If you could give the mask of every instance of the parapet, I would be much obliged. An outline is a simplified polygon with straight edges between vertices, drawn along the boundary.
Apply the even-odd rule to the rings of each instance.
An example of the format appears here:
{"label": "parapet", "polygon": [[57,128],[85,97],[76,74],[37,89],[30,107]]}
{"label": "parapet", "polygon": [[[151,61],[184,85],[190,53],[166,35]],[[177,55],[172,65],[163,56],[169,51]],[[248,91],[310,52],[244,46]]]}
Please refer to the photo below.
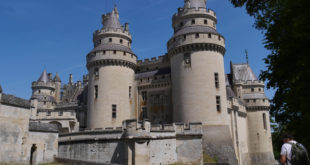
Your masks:
{"label": "parapet", "polygon": [[163,62],[165,59],[165,55],[161,56],[155,57],[145,59],[143,60],[139,60],[137,61],[138,65],[142,66],[140,65],[146,65],[157,64]]}
{"label": "parapet", "polygon": [[264,86],[264,81],[258,80],[246,80],[248,81],[240,80],[235,80],[232,82],[236,85],[247,85],[251,86],[251,85],[255,86],[260,85],[260,86]]}
{"label": "parapet", "polygon": [[55,89],[56,88],[56,84],[53,82],[45,82],[47,83],[43,82],[32,82],[32,86],[33,90],[35,88],[48,88]]}

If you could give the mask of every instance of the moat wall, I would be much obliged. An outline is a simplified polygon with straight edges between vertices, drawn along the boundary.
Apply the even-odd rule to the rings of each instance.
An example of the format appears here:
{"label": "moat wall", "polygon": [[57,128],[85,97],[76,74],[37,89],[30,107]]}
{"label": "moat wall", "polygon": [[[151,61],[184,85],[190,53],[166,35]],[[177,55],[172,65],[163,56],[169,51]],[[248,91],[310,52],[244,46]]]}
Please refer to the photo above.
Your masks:
{"label": "moat wall", "polygon": [[130,165],[141,164],[151,164],[155,165],[166,164],[172,164],[177,162],[182,163],[202,164],[202,128],[200,123],[192,123],[187,127],[183,124],[163,125],[157,125],[151,126],[149,122],[138,123],[134,120],[128,120],[124,122],[123,128],[114,129],[96,130],[91,130],[77,133],[65,134],[60,135],[59,144],[59,155],[57,159],[69,162],[77,161],[86,163],[109,164],[126,164]]}

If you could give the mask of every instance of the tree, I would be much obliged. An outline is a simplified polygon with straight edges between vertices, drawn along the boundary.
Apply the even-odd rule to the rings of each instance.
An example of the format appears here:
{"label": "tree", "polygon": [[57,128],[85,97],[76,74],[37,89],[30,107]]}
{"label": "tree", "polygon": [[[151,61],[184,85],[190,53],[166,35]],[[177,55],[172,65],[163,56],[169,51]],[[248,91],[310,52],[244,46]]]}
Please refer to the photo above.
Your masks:
{"label": "tree", "polygon": [[[305,145],[309,152],[310,149],[310,0],[230,0],[235,7],[241,7],[245,6],[247,13],[255,18],[255,27],[264,33],[264,45],[271,53],[264,59],[267,69],[261,72],[260,79],[268,81],[267,88],[272,88],[276,89],[274,98],[272,99],[270,112],[280,126],[276,133],[279,140],[279,132],[287,132],[293,134],[297,140]],[[276,145],[274,149],[279,150],[279,145]]]}

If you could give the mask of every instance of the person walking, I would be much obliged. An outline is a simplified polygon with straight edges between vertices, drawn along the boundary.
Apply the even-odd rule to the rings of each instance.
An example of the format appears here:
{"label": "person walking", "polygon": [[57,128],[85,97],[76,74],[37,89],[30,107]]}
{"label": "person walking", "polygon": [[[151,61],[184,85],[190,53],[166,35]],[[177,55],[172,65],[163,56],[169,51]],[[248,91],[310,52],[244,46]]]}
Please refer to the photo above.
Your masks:
{"label": "person walking", "polygon": [[280,163],[284,165],[310,165],[310,163],[307,151],[305,147],[301,144],[295,141],[292,135],[288,134],[286,134],[283,136],[283,140],[284,144],[282,146],[281,151],[280,155],[281,153]]}

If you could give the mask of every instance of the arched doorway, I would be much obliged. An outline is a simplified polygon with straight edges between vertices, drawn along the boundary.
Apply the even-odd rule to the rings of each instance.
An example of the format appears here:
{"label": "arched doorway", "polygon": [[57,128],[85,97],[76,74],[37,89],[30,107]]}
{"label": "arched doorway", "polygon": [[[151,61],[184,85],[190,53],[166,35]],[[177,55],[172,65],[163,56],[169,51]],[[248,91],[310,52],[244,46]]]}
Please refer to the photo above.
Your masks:
{"label": "arched doorway", "polygon": [[30,155],[30,165],[35,165],[36,163],[36,158],[37,148],[36,144],[33,144],[31,148]]}

